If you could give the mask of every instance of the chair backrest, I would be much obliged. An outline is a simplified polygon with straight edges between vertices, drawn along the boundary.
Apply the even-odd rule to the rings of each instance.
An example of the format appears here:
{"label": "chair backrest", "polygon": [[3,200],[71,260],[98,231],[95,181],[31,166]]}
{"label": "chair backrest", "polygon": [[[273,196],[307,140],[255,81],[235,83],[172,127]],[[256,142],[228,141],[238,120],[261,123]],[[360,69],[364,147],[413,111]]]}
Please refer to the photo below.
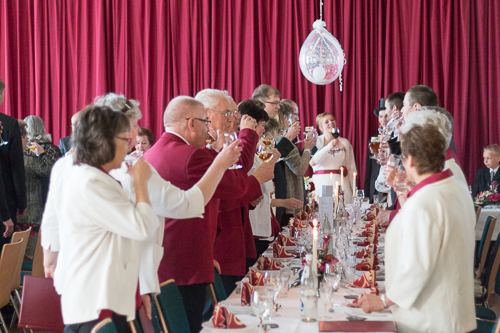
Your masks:
{"label": "chair backrest", "polygon": [[214,269],[214,280],[213,284],[210,284],[211,295],[214,303],[214,305],[228,298],[227,297],[220,275],[216,269]]}
{"label": "chair backrest", "polygon": [[92,329],[91,333],[118,333],[116,328],[111,319],[112,318],[106,318],[101,321]]}
{"label": "chair backrest", "polygon": [[481,277],[482,272],[485,267],[485,264],[493,232],[496,224],[497,218],[493,216],[488,216],[485,225],[480,243],[478,248],[477,257],[479,261],[479,267],[478,272]]}
{"label": "chair backrest", "polygon": [[41,245],[41,230],[40,230],[37,241],[36,245],[33,259],[32,272],[32,276],[39,277],[45,277],[45,274],[43,264],[43,249]]}
{"label": "chair backrest", "polygon": [[487,300],[489,296],[495,292],[498,271],[500,264],[500,250],[499,252],[500,244],[500,234],[499,232],[494,246],[490,257],[488,263],[486,270],[486,274],[483,275],[482,285],[487,288],[487,293],[485,296],[485,300]]}
{"label": "chair backrest", "polygon": [[4,307],[9,303],[11,294],[11,285],[15,274],[15,270],[18,260],[20,254],[22,249],[22,242],[18,241],[19,242],[4,245],[3,248],[0,259],[0,308]]}
{"label": "chair backrest", "polygon": [[11,283],[11,291],[13,291],[20,288],[21,280],[21,270],[27,245],[28,239],[31,231],[31,227],[25,231],[19,232],[13,232],[11,243],[17,243],[21,239],[21,252],[19,255],[18,261],[15,267],[14,277]]}
{"label": "chair backrest", "polygon": [[189,323],[186,315],[182,299],[175,281],[172,279],[161,284],[160,287],[161,293],[155,297],[155,303],[158,308],[161,322],[164,330],[168,332],[177,333],[189,333],[190,331]]}
{"label": "chair backrest", "polygon": [[500,322],[500,316],[498,316],[492,329],[491,333],[500,333],[500,325],[499,320]]}
{"label": "chair backrest", "polygon": [[476,216],[476,226],[477,224],[482,210],[482,206],[474,204],[476,205],[474,205]]}

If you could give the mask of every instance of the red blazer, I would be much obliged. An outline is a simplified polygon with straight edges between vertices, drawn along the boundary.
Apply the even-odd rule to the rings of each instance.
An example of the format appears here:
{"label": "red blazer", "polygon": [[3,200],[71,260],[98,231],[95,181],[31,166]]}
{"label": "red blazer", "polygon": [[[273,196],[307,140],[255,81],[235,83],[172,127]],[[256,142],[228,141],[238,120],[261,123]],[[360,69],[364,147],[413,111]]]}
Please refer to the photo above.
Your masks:
{"label": "red blazer", "polygon": [[[187,285],[213,282],[213,249],[216,233],[220,199],[227,199],[243,195],[248,187],[248,175],[241,169],[226,171],[215,192],[214,196],[206,206],[203,218],[179,219],[165,219],[165,229],[163,245],[164,253],[158,272],[160,283],[173,278],[178,285]],[[180,137],[170,133],[164,133],[158,142],[146,152],[144,157],[158,172],[163,178],[185,191],[198,182],[212,163],[217,152],[203,148],[199,148],[186,144]]]}
{"label": "red blazer", "polygon": [[[260,184],[254,176],[250,176],[248,189],[241,198],[236,197],[229,199],[221,200],[220,205],[218,232],[214,249],[214,258],[219,262],[221,269],[221,274],[228,275],[244,276],[246,273],[246,258],[256,258],[256,251],[253,237],[253,233],[248,215],[248,204],[262,194]],[[255,154],[255,150],[258,139],[258,135],[253,135],[254,131],[246,130],[242,130],[239,135],[243,148],[239,162],[244,167],[241,169],[247,173],[252,168]]]}

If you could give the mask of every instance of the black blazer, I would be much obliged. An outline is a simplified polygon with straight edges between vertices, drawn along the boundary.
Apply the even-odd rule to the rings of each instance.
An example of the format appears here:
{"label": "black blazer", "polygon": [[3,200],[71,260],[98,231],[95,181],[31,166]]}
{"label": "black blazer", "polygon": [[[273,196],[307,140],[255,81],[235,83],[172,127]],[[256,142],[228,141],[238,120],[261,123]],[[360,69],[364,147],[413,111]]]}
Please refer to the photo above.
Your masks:
{"label": "black blazer", "polygon": [[5,202],[0,198],[0,205],[8,204],[10,215],[3,209],[0,211],[2,215],[0,220],[4,221],[11,219],[16,220],[16,209],[25,210],[27,205],[24,162],[22,142],[18,123],[16,119],[0,112],[0,120],[3,126],[3,130],[1,135],[3,140],[9,143],[0,147],[0,159],[5,195]]}
{"label": "black blazer", "polygon": [[[275,186],[275,195],[276,199],[286,199],[286,189],[285,162],[281,161],[275,164],[274,173],[274,177],[273,181]],[[284,137],[276,144],[276,148],[280,153],[283,158],[287,156],[294,148],[294,144]],[[276,207],[276,219],[280,222],[281,226],[287,226],[288,220],[285,224],[282,220],[283,215],[285,214],[286,208],[282,207]]]}
{"label": "black blazer", "polygon": [[377,160],[371,158],[373,155],[368,148],[367,152],[364,187],[365,197],[369,197],[370,203],[373,203],[373,196],[379,192],[375,188],[375,182],[379,174],[380,166],[377,162]]}
{"label": "black blazer", "polygon": [[59,144],[59,148],[61,152],[62,156],[63,156],[71,149],[72,145],[71,136],[68,136],[61,138]]}
{"label": "black blazer", "polygon": [[[473,187],[473,196],[475,197],[481,192],[488,190],[491,184],[490,175],[490,169],[485,167],[485,168],[478,169],[476,172],[476,178]],[[493,181],[495,181],[500,182],[500,168],[496,173],[493,179]]]}

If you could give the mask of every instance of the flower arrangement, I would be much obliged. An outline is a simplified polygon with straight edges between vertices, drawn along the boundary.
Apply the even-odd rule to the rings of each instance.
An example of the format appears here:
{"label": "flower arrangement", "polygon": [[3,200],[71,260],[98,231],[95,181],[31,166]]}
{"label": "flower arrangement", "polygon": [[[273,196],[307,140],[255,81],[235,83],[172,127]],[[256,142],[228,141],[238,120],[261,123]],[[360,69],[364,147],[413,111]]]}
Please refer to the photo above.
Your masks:
{"label": "flower arrangement", "polygon": [[311,204],[314,200],[314,197],[315,185],[312,180],[312,177],[304,177],[304,182],[306,194],[307,202]]}
{"label": "flower arrangement", "polygon": [[475,202],[479,205],[483,207],[486,206],[500,206],[500,195],[497,190],[498,190],[498,186],[499,184],[495,181],[493,181],[490,186],[490,189],[486,191],[480,192],[475,199]]}
{"label": "flower arrangement", "polygon": [[[339,261],[332,253],[333,252],[332,245],[330,241],[332,236],[330,235],[325,235],[323,238],[323,248],[318,250],[318,282],[321,283],[324,278],[325,265],[328,263],[336,265]],[[303,268],[298,271],[298,279],[294,283],[294,285],[300,285],[300,279],[302,275]],[[302,267],[304,267],[306,263],[305,258],[302,261]],[[330,244],[330,249],[329,247]]]}

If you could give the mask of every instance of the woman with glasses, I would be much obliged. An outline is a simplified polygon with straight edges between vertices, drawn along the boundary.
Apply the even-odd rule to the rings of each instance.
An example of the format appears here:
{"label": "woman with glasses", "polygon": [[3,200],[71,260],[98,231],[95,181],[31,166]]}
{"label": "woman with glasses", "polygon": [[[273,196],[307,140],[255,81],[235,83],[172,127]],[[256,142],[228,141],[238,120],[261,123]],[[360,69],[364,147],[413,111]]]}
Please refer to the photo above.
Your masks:
{"label": "woman with glasses", "polygon": [[142,159],[127,170],[134,180],[136,204],[132,203],[121,185],[109,174],[112,169],[120,168],[129,148],[130,122],[123,113],[113,111],[107,107],[89,106],[82,112],[76,124],[72,139],[75,150],[73,154],[59,160],[54,166],[47,203],[42,222],[42,244],[45,256],[44,263],[47,277],[54,277],[54,284],[61,297],[63,320],[66,325],[65,332],[89,332],[100,319],[112,317],[119,332],[128,332],[127,321],[135,318],[135,297],[138,281],[140,253],[140,242],[152,238],[158,229],[159,221],[150,204],[147,182],[151,175],[151,168]]}

